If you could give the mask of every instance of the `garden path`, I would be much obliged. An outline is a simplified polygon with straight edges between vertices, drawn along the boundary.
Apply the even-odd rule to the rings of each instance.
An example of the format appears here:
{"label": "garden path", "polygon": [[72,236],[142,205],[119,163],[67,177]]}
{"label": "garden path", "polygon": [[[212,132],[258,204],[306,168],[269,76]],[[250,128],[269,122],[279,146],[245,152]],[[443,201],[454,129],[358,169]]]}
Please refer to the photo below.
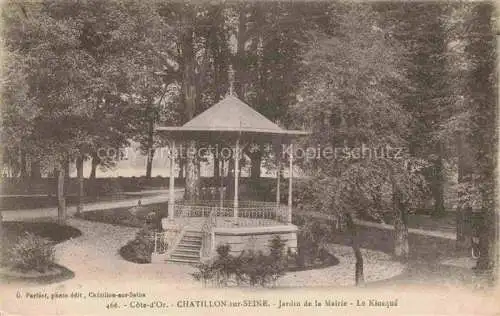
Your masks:
{"label": "garden path", "polygon": [[[130,199],[95,202],[84,204],[83,212],[90,211],[103,210],[124,207],[132,207],[138,204],[138,200],[140,199],[142,205],[144,205],[167,202],[169,199],[168,190],[154,190],[154,192],[144,191],[135,193],[130,195],[137,195],[141,193],[149,193],[149,195],[136,198],[136,199],[128,198]],[[3,221],[16,221],[31,220],[43,218],[57,217],[57,207],[49,207],[47,208],[43,208],[20,210],[6,210],[2,211]],[[185,190],[181,188],[179,189],[175,189],[175,193],[176,199],[181,199]],[[74,215],[76,212],[76,206],[67,206],[67,212],[68,216]]]}
{"label": "garden path", "polygon": [[[193,279],[190,274],[195,272],[195,268],[187,265],[171,264],[137,264],[125,261],[118,253],[119,249],[135,236],[137,228],[119,226],[70,218],[68,224],[82,231],[81,236],[56,245],[56,254],[57,262],[75,272],[75,278],[49,285],[12,283],[0,286],[0,297],[7,299],[0,301],[0,310],[26,315],[51,315],[55,314],[92,315],[103,313],[108,303],[116,301],[122,303],[124,311],[133,312],[128,305],[137,298],[120,299],[98,298],[90,298],[90,292],[108,292],[116,293],[143,292],[147,296],[138,300],[145,301],[165,300],[175,305],[173,298],[181,298],[187,295],[192,299],[198,295],[203,296],[214,290],[208,288],[204,289],[201,284]],[[279,288],[298,288],[306,286],[344,286],[353,284],[354,264],[350,246],[330,245],[330,250],[341,260],[338,265],[322,269],[289,273],[277,282]],[[380,252],[363,249],[366,259],[365,268],[367,281],[371,281],[389,278],[404,270],[401,264],[390,260],[389,256]],[[33,293],[41,292],[50,294],[80,292],[88,298],[72,299],[38,300],[35,305],[32,299],[24,298],[27,292]],[[243,292],[251,296],[256,293],[254,288],[234,289],[234,294]],[[14,299],[17,291],[21,293],[22,299]],[[228,289],[216,289],[225,293]]]}

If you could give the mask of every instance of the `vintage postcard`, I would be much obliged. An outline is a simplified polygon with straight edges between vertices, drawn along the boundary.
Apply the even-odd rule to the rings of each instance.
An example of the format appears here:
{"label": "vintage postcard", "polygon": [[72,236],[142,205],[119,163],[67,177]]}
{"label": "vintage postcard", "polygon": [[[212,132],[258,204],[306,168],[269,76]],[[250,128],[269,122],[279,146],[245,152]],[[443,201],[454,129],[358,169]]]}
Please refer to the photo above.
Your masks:
{"label": "vintage postcard", "polygon": [[1,2],[0,315],[254,315],[258,313],[288,315],[499,315],[497,283],[498,257],[497,153],[498,149],[498,24],[494,2],[326,1],[14,0]]}

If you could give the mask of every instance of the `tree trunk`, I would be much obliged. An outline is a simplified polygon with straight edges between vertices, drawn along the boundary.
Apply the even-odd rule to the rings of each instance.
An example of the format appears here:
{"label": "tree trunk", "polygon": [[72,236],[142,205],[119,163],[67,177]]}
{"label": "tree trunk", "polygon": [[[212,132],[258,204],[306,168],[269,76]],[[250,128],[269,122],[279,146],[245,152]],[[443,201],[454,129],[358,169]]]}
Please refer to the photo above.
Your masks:
{"label": "tree trunk", "polygon": [[155,150],[151,148],[151,149],[148,150],[147,162],[146,169],[146,177],[147,179],[151,179],[152,175],[152,166]]}
{"label": "tree trunk", "polygon": [[89,177],[90,180],[94,180],[96,177],[96,171],[97,167],[99,164],[100,163],[99,158],[98,158],[96,153],[94,154],[93,155],[91,161],[91,171]]}
{"label": "tree trunk", "polygon": [[[195,71],[196,62],[194,48],[194,31],[193,26],[195,18],[195,11],[191,9],[184,14],[183,19],[185,24],[183,31],[181,40],[182,50],[182,65],[183,69],[182,76],[182,95],[184,103],[185,119],[189,120],[193,118],[196,112],[197,106],[197,97]],[[189,201],[195,201],[199,198],[200,190],[200,175],[198,171],[198,158],[196,154],[196,141],[192,140],[188,142],[186,158],[185,187],[185,199]]]}
{"label": "tree trunk", "polygon": [[[383,197],[382,190],[380,185],[377,185],[375,189],[372,194],[372,201],[374,209],[379,210],[383,210]],[[384,223],[385,223],[385,219],[382,217],[380,217],[380,220]]]}
{"label": "tree trunk", "polygon": [[252,179],[256,179],[260,178],[261,174],[261,166],[262,156],[261,151],[250,154],[249,156],[251,160],[251,177]]}
{"label": "tree trunk", "polygon": [[223,207],[224,193],[224,159],[220,159],[220,169],[219,180],[218,185],[220,186],[219,191],[219,198],[221,202],[221,207]]}
{"label": "tree trunk", "polygon": [[41,168],[40,161],[38,160],[33,160],[31,164],[31,179],[36,180],[41,179]]}
{"label": "tree trunk", "polygon": [[[457,250],[464,250],[469,251],[472,245],[471,246],[472,229],[471,224],[472,210],[470,206],[462,202],[466,193],[462,190],[458,190],[458,201],[456,207],[456,246]],[[471,182],[473,169],[472,154],[470,145],[467,142],[463,133],[459,133],[456,137],[456,144],[458,155],[458,184],[463,186]]]}
{"label": "tree trunk", "polygon": [[57,173],[57,190],[58,212],[58,220],[59,224],[64,224],[66,221],[66,207],[64,190],[65,176],[65,170],[64,166],[58,170]]}
{"label": "tree trunk", "polygon": [[66,196],[69,194],[70,184],[70,162],[69,158],[66,158],[64,162],[64,175],[65,179],[64,188],[64,196]]}
{"label": "tree trunk", "polygon": [[214,163],[213,170],[214,183],[219,183],[220,181],[220,160],[217,156],[216,158],[216,154],[214,152],[214,156],[213,163]]}
{"label": "tree trunk", "polygon": [[471,221],[472,215],[472,209],[469,207],[463,207],[457,206],[456,215],[456,250],[464,250],[468,251],[472,245],[471,241],[472,233]]}
{"label": "tree trunk", "polygon": [[229,197],[234,197],[234,172],[235,168],[234,159],[229,159],[228,164],[228,170],[226,180],[226,196]]}
{"label": "tree trunk", "polygon": [[434,206],[433,210],[432,215],[436,217],[440,217],[445,214],[444,201],[444,183],[445,179],[444,177],[443,162],[443,158],[439,155],[435,161],[434,159],[432,170],[433,170],[432,174],[431,185],[432,193],[434,200]]}
{"label": "tree trunk", "polygon": [[196,87],[195,68],[196,62],[194,50],[194,42],[193,35],[194,31],[192,25],[194,17],[188,17],[188,15],[193,15],[193,11],[185,14],[186,18],[184,19],[186,24],[182,36],[182,64],[183,68],[182,77],[183,80],[182,85],[182,94],[184,103],[185,117],[187,121],[194,117],[196,110],[196,100],[197,94]]}
{"label": "tree trunk", "polygon": [[351,234],[351,243],[354,253],[356,261],[355,264],[355,282],[356,286],[360,286],[365,283],[364,276],[364,267],[363,258],[359,244],[357,228],[354,222],[353,218],[351,214],[346,214],[347,227]]}
{"label": "tree trunk", "polygon": [[[220,101],[224,88],[227,83],[228,70],[227,64],[229,61],[227,57],[226,50],[228,44],[217,35],[215,35],[212,40],[210,47],[213,58],[214,78],[213,76],[214,84],[214,102],[216,103]],[[221,184],[221,167],[220,165],[222,160],[219,156],[218,150],[218,146],[215,146],[213,153],[214,163],[213,171],[214,177],[214,182],[217,186]],[[221,7],[217,9],[221,13],[217,14],[215,22],[218,26],[217,30],[222,31],[225,23],[224,20],[224,15],[222,14]]]}
{"label": "tree trunk", "polygon": [[83,157],[79,156],[76,161],[77,177],[77,184],[78,182],[77,191],[77,214],[80,215],[83,210],[84,185],[83,172]]}
{"label": "tree trunk", "polygon": [[27,155],[22,149],[20,152],[21,153],[20,172],[20,177],[24,179],[28,178]]}
{"label": "tree trunk", "polygon": [[490,270],[492,271],[495,265],[497,256],[497,249],[496,244],[497,230],[496,226],[498,222],[498,218],[496,214],[494,209],[488,208],[484,208],[481,212],[481,217],[479,229],[479,245],[480,255],[478,260],[476,264],[476,268],[480,270]]}
{"label": "tree trunk", "polygon": [[477,182],[481,196],[481,216],[479,240],[480,257],[477,262],[477,268],[481,270],[489,270],[493,272],[497,259],[497,239],[498,219],[496,215],[497,205],[495,200],[497,191],[496,178],[498,167],[497,157],[498,141],[498,127],[497,122],[498,114],[496,78],[497,61],[495,52],[498,48],[495,38],[494,21],[494,5],[490,3],[479,3],[470,10],[471,17],[470,34],[482,34],[482,36],[471,36],[476,40],[470,41],[466,50],[469,54],[469,60],[473,61],[474,65],[469,78],[468,86],[471,98],[472,118],[472,139],[471,143],[475,148],[475,168],[478,178]]}
{"label": "tree trunk", "polygon": [[[186,168],[185,191],[184,198],[188,201],[195,201],[199,200],[200,194],[200,178],[198,164],[199,162],[196,155],[188,154],[186,161]],[[196,148],[196,141],[192,140],[188,142],[188,152],[195,152]]]}
{"label": "tree trunk", "polygon": [[395,232],[394,241],[394,256],[407,262],[409,255],[408,230],[408,213],[405,205],[402,201],[402,195],[397,185],[393,184],[393,199],[394,223]]}
{"label": "tree trunk", "polygon": [[69,158],[64,161],[64,172],[65,180],[69,180],[70,176],[70,162]]}
{"label": "tree trunk", "polygon": [[179,158],[179,165],[178,178],[180,179],[184,179],[184,175],[185,159],[183,158]]}
{"label": "tree trunk", "polygon": [[154,110],[150,109],[148,111],[148,125],[147,154],[146,177],[147,179],[151,179],[152,171],[152,165],[155,152],[154,148],[154,117],[153,113],[150,113]]}
{"label": "tree trunk", "polygon": [[3,243],[3,214],[1,210],[0,211],[0,239]]}
{"label": "tree trunk", "polygon": [[49,172],[48,177],[48,196],[51,197],[54,195],[57,199],[57,170],[55,167],[53,170]]}
{"label": "tree trunk", "polygon": [[246,73],[247,70],[245,66],[246,62],[246,57],[245,46],[247,39],[247,34],[246,25],[247,21],[246,16],[247,12],[245,3],[241,3],[239,10],[239,21],[237,39],[237,54],[234,66],[235,72],[234,80],[235,92],[241,100],[245,101],[245,95]]}

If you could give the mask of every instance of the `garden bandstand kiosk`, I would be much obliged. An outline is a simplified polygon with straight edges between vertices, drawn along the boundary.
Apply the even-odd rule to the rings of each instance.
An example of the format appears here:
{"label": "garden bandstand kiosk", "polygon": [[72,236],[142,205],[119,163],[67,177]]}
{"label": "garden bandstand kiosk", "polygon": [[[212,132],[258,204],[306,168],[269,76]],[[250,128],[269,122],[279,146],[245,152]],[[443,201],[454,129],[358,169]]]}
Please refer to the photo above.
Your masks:
{"label": "garden bandstand kiosk", "polygon": [[[277,172],[277,191],[275,202],[252,201],[239,201],[239,179],[241,148],[250,144],[271,143],[281,148],[282,144],[292,145],[293,137],[309,134],[303,131],[286,130],[278,126],[237,98],[230,95],[225,98],[180,127],[157,127],[157,131],[162,134],[170,141],[170,167],[168,217],[162,219],[162,232],[155,234],[155,245],[151,262],[175,262],[194,263],[211,258],[216,254],[216,246],[223,244],[230,244],[232,254],[238,254],[244,250],[267,251],[269,242],[274,236],[279,235],[291,251],[295,251],[297,246],[297,227],[292,222],[293,149],[288,152],[289,173],[288,196],[288,206],[279,204],[280,172]],[[176,152],[176,142],[198,140],[213,144],[230,144],[231,155],[234,160],[234,200],[224,202],[223,187],[220,188],[219,200],[214,200],[191,202],[175,201],[174,192],[174,167]],[[275,154],[279,171],[281,163],[281,152]]]}

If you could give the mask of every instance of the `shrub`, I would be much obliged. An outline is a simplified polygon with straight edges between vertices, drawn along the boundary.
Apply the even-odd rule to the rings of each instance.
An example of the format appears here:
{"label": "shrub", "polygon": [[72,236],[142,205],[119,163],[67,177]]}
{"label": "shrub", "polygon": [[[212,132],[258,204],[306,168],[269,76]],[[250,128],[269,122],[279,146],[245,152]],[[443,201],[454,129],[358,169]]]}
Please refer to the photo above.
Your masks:
{"label": "shrub", "polygon": [[110,180],[103,183],[101,187],[101,193],[108,195],[116,194],[124,191],[118,179],[110,179]]}
{"label": "shrub", "polygon": [[313,264],[316,259],[321,259],[324,254],[324,248],[329,236],[331,230],[328,225],[314,220],[307,220],[300,230],[297,237],[298,249],[296,258],[296,262],[299,267],[304,267]]}
{"label": "shrub", "polygon": [[213,284],[217,286],[227,286],[230,279],[237,274],[239,262],[234,256],[230,255],[230,245],[219,245],[216,250],[217,256],[214,260],[207,262],[202,263],[197,266],[198,271],[192,274],[195,280],[202,281],[205,286],[208,281],[212,281]]}
{"label": "shrub", "polygon": [[263,181],[262,178],[255,179],[250,178],[246,179],[246,183],[242,185],[241,191],[241,195],[251,200],[254,199],[265,201],[275,201],[275,183],[274,179],[265,179],[268,181]]}
{"label": "shrub", "polygon": [[285,252],[285,248],[286,244],[284,240],[282,240],[280,236],[276,235],[271,239],[269,243],[270,255],[273,258],[277,260],[281,260],[284,258]]}
{"label": "shrub", "polygon": [[9,259],[9,254],[10,250],[7,246],[7,238],[2,236],[0,236],[0,266],[5,266],[9,264],[10,263],[8,257]]}
{"label": "shrub", "polygon": [[[293,188],[293,203],[298,209],[305,210],[312,205],[315,198],[315,180],[309,179],[299,179],[294,183]],[[288,191],[289,190],[285,189],[286,195],[286,199],[288,199]]]}
{"label": "shrub", "polygon": [[237,269],[238,262],[230,253],[230,245],[219,245],[216,250],[218,255],[216,259],[213,263],[214,272],[217,274],[217,278],[220,283],[225,286],[228,282],[230,278],[234,275]]}
{"label": "shrub", "polygon": [[154,208],[146,215],[145,222],[152,230],[161,231],[162,231],[162,224],[161,222],[162,218],[168,217],[168,213],[167,208],[162,209],[158,208]]}
{"label": "shrub", "polygon": [[198,266],[198,271],[192,275],[197,280],[202,281],[205,285],[207,281],[211,281],[218,286],[227,286],[230,280],[234,280],[237,284],[248,284],[252,286],[258,285],[265,286],[272,282],[276,282],[278,278],[285,274],[287,258],[285,251],[285,244],[278,235],[271,240],[269,245],[270,249],[269,255],[265,255],[261,252],[248,251],[244,251],[237,257],[230,255],[230,245],[222,245],[217,248],[217,258],[211,262],[203,263]]}
{"label": "shrub", "polygon": [[273,254],[265,255],[260,250],[259,252],[249,251],[245,252],[238,258],[239,262],[239,269],[236,274],[237,277],[240,282],[247,283],[253,286],[257,285],[266,286],[271,283],[275,284],[277,280],[285,274],[287,264],[286,263],[286,257],[283,253],[281,248],[279,257]]}
{"label": "shrub", "polygon": [[45,272],[54,265],[55,255],[55,250],[53,244],[49,239],[41,237],[31,233],[26,232],[13,247],[10,251],[10,256],[9,261],[13,268],[18,269],[24,272],[34,270],[43,273]]}
{"label": "shrub", "polygon": [[125,246],[120,249],[120,255],[125,259],[132,262],[139,263],[151,263],[151,255],[154,249],[154,242],[152,238],[152,233],[148,227],[143,227],[136,235],[135,239],[128,242]]}
{"label": "shrub", "polygon": [[216,272],[214,268],[212,263],[208,262],[203,262],[197,265],[198,272],[192,273],[192,275],[195,280],[203,282],[204,287],[206,285],[208,281],[213,280],[217,277],[215,277]]}
{"label": "shrub", "polygon": [[285,252],[285,248],[286,244],[279,235],[276,235],[270,242],[269,246],[270,250],[269,261],[270,259],[269,268],[269,273],[271,277],[274,282],[280,277],[284,276],[287,265],[287,255]]}
{"label": "shrub", "polygon": [[141,190],[141,187],[137,178],[133,177],[129,178],[123,178],[119,177],[120,182],[121,184],[121,188],[119,188],[125,192],[136,192]]}
{"label": "shrub", "polygon": [[[265,201],[276,201],[276,178],[259,178],[257,179],[247,178],[245,182],[240,189],[240,194],[246,198],[251,199],[255,199]],[[302,205],[313,201],[314,186],[312,180],[308,179],[301,179],[297,178],[294,181],[292,197],[293,195],[293,205],[300,208]],[[280,201],[284,202],[288,201],[288,179],[282,178],[280,182]]]}
{"label": "shrub", "polygon": [[260,285],[265,286],[269,281],[269,277],[266,273],[270,261],[266,260],[266,257],[261,251],[257,252],[250,250],[242,253],[238,260],[240,263],[240,267],[237,272],[237,276],[240,283],[247,283],[253,286],[260,284]]}

